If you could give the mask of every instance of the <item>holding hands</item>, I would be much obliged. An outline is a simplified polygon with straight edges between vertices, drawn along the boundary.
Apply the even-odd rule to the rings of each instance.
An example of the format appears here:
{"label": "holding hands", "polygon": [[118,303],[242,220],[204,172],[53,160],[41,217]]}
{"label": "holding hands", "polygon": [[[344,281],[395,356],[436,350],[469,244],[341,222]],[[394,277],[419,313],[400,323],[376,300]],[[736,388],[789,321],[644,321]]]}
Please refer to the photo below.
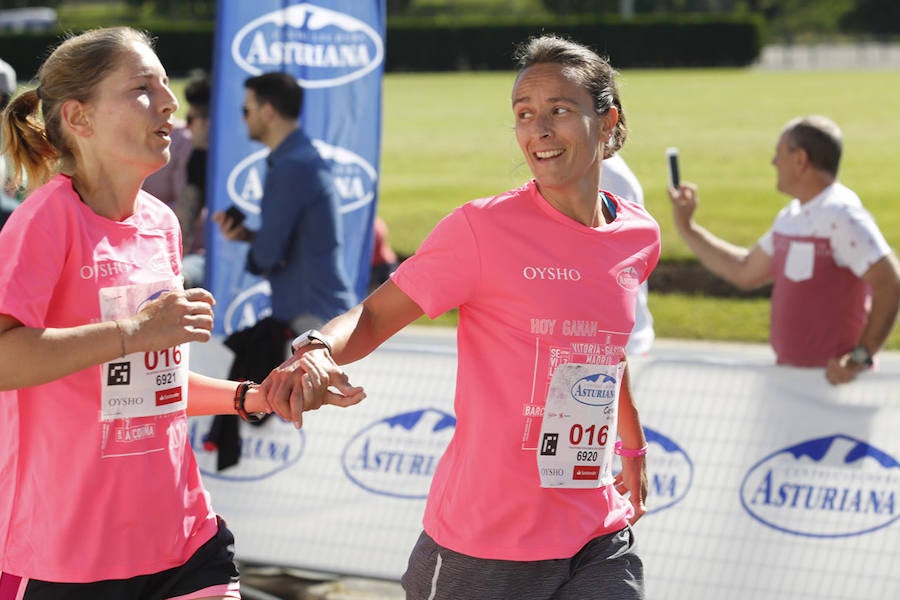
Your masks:
{"label": "holding hands", "polygon": [[359,403],[366,395],[362,387],[352,386],[346,373],[337,365],[327,348],[322,345],[310,345],[300,349],[289,359],[274,369],[260,386],[260,392],[264,395],[271,410],[286,421],[292,422],[298,430],[302,425],[303,411],[316,410],[325,404],[330,404],[345,407]]}

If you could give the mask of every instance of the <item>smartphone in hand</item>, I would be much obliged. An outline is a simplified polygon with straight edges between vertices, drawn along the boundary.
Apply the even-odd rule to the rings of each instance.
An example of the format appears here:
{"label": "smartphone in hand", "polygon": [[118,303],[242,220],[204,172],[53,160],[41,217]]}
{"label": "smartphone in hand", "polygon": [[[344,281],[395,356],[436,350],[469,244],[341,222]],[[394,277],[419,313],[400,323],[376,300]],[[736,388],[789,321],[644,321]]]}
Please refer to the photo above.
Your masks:
{"label": "smartphone in hand", "polygon": [[246,215],[238,208],[234,205],[231,205],[225,212],[226,216],[231,220],[233,228],[239,226],[245,221]]}
{"label": "smartphone in hand", "polygon": [[677,189],[680,183],[680,174],[678,160],[679,157],[678,148],[674,147],[666,148],[666,152],[669,175],[669,183],[671,187]]}

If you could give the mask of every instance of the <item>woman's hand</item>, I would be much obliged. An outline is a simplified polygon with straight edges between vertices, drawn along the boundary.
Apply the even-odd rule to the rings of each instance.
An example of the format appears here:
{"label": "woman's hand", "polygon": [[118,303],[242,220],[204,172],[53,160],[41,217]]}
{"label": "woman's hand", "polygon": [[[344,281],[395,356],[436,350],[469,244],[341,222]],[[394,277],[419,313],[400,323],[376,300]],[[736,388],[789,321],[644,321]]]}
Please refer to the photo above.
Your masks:
{"label": "woman's hand", "polygon": [[126,353],[141,351],[160,351],[183,343],[196,341],[205,342],[210,339],[213,325],[213,306],[215,301],[211,293],[201,288],[167,291],[145,305],[136,316],[118,320],[124,336]]}
{"label": "woman's hand", "polygon": [[627,496],[634,509],[634,515],[628,523],[635,524],[646,512],[645,502],[648,492],[648,484],[646,464],[644,456],[629,457],[621,456],[622,469],[615,477],[614,484],[617,491],[622,495]]}
{"label": "woman's hand", "polygon": [[299,429],[302,425],[302,415],[304,411],[319,409],[324,403],[345,407],[356,404],[364,399],[366,395],[362,387],[351,386],[347,375],[335,362],[326,348],[322,347],[309,346],[301,349],[290,358],[273,370],[260,386],[260,391],[265,397],[270,409],[286,421],[291,422]]}

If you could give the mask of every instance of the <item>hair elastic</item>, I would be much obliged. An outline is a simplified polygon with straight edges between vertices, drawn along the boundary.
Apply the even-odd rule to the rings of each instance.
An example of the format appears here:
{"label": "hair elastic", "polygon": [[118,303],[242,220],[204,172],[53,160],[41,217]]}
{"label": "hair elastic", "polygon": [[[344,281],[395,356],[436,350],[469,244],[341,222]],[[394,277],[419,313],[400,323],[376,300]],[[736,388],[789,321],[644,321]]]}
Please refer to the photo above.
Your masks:
{"label": "hair elastic", "polygon": [[621,441],[616,441],[614,448],[615,454],[622,456],[629,457],[640,457],[646,455],[648,450],[648,445],[645,444],[642,448],[636,449],[628,449],[624,448]]}

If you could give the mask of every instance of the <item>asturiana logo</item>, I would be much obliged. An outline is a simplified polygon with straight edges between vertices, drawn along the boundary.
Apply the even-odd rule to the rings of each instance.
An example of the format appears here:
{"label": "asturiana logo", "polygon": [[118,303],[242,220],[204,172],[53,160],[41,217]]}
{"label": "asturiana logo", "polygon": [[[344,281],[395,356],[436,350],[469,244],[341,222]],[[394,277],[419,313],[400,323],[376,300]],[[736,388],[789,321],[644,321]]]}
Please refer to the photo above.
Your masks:
{"label": "asturiana logo", "polygon": [[304,88],[320,88],[338,86],[360,78],[376,69],[384,60],[384,44],[380,35],[365,22],[346,14],[306,3],[300,3],[265,14],[249,22],[235,34],[231,48],[232,58],[238,66],[253,75],[287,66],[296,66],[299,73],[298,81]]}
{"label": "asturiana logo", "polygon": [[346,214],[367,206],[374,202],[377,178],[377,172],[371,164],[359,155],[343,147],[331,145],[321,140],[313,140],[313,144],[321,156],[330,166],[335,186],[341,199],[341,213]]}
{"label": "asturiana logo", "polygon": [[435,469],[455,430],[456,420],[453,415],[434,409],[423,409],[386,418],[373,423],[356,434],[345,447],[342,457],[342,466],[348,478],[360,487],[372,493],[406,499],[422,499],[426,497]]}
{"label": "asturiana logo", "polygon": [[[371,164],[359,155],[345,148],[329,144],[321,140],[312,140],[313,145],[330,168],[333,180],[341,202],[340,211],[342,215],[364,208],[375,200],[377,172]],[[226,181],[226,189],[230,201],[250,215],[259,215],[266,169],[265,160],[269,153],[267,147],[253,152],[237,163],[231,170]]]}
{"label": "asturiana logo", "polygon": [[229,334],[246,329],[254,325],[271,314],[271,286],[267,280],[262,280],[248,288],[244,289],[234,297],[225,309],[223,322],[225,333]]}
{"label": "asturiana logo", "polygon": [[201,473],[205,476],[229,481],[251,481],[267,478],[298,462],[303,453],[305,445],[305,435],[302,430],[298,431],[292,425],[277,418],[269,418],[261,427],[240,423],[240,458],[237,464],[224,471],[217,471],[217,452],[208,451],[205,447],[214,417],[197,417],[189,420],[189,439],[194,450]]}
{"label": "asturiana logo", "polygon": [[843,434],[839,434],[807,441],[773,452],[754,465],[744,478],[740,492],[742,505],[752,517],[765,525],[789,534],[813,537],[844,537],[868,533],[890,525],[898,519],[896,500],[900,485],[900,464],[895,458],[865,442]]}
{"label": "asturiana logo", "polygon": [[616,387],[617,381],[615,377],[602,373],[598,373],[580,378],[572,385],[570,392],[573,399],[583,404],[594,406],[605,406],[613,403],[616,399]]}
{"label": "asturiana logo", "polygon": [[269,148],[262,148],[251,153],[236,164],[230,171],[226,180],[226,189],[229,200],[246,213],[258,216],[261,212],[260,205],[263,194],[264,176],[266,169],[265,160],[269,153]]}
{"label": "asturiana logo", "polygon": [[648,463],[648,474],[649,492],[647,500],[648,513],[655,513],[673,506],[685,498],[692,485],[694,469],[693,463],[686,451],[673,440],[652,429],[644,427],[645,435],[648,445],[652,447],[651,451],[653,460]]}

